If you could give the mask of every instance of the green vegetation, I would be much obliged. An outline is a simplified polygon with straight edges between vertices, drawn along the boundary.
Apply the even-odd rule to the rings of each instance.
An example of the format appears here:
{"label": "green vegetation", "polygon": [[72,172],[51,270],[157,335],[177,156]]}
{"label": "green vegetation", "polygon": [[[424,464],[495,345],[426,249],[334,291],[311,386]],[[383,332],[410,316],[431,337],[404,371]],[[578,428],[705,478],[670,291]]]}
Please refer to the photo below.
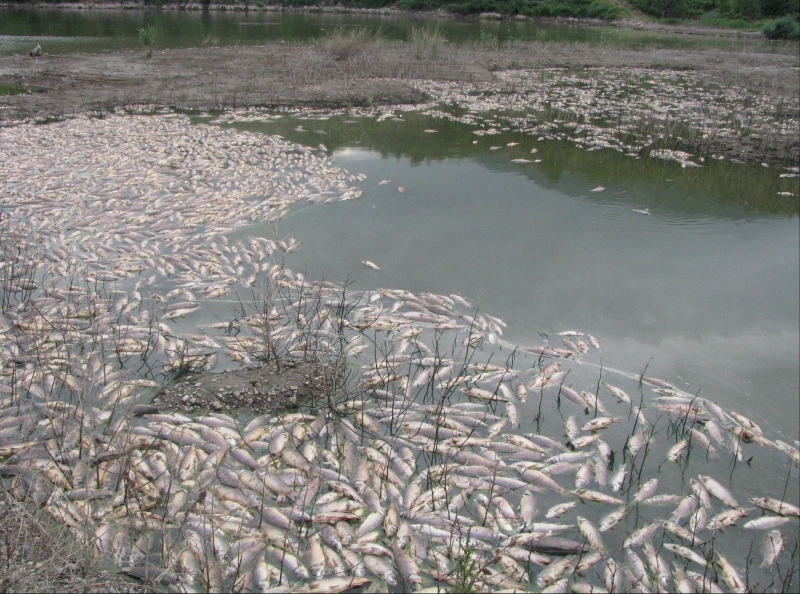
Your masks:
{"label": "green vegetation", "polygon": [[381,31],[373,31],[365,27],[360,27],[351,29],[337,29],[327,35],[320,41],[320,45],[325,52],[337,61],[346,61],[351,59],[364,52],[369,47],[382,41]]}
{"label": "green vegetation", "polygon": [[[379,8],[393,5],[402,10],[442,10],[463,15],[477,15],[483,13],[497,13],[503,15],[522,15],[532,17],[578,17],[611,20],[629,15],[626,8],[617,0],[399,0],[395,2],[388,0],[342,0],[345,6],[364,8]],[[631,0],[632,5],[651,16],[663,19],[691,19],[704,23],[725,26],[742,27],[760,20],[791,16],[797,17],[800,12],[800,4],[795,0]],[[320,3],[313,0],[283,0],[282,5],[311,5]]]}
{"label": "green vegetation", "polygon": [[768,39],[779,40],[796,40],[800,39],[800,24],[796,18],[786,16],[769,22],[763,27],[762,32]]}
{"label": "green vegetation", "polygon": [[457,557],[454,572],[455,586],[448,592],[467,594],[472,594],[481,590],[478,583],[479,575],[481,568],[475,554],[476,548],[474,542],[471,542],[471,533],[468,531],[462,550],[463,555]]}
{"label": "green vegetation", "polygon": [[146,27],[140,28],[138,34],[140,43],[144,46],[151,46],[155,43],[156,35],[156,27],[153,25]]}
{"label": "green vegetation", "polygon": [[29,92],[26,88],[22,86],[14,85],[0,84],[0,96],[14,95]]}
{"label": "green vegetation", "polygon": [[[631,16],[627,6],[632,6],[649,16],[667,23],[691,22],[720,27],[762,30],[769,39],[797,39],[800,25],[800,2],[796,0],[630,0],[630,4],[621,0],[339,0],[338,4],[352,8],[380,8],[393,7],[404,11],[439,10],[465,16],[475,16],[485,13],[495,13],[502,16],[563,17],[611,20]],[[262,8],[266,6],[297,7],[326,6],[333,3],[321,0],[200,0],[205,8],[220,5],[239,5],[245,8]],[[157,7],[180,4],[182,0],[143,0],[145,6]]]}
{"label": "green vegetation", "polygon": [[532,17],[544,17],[553,16],[595,18],[611,20],[627,15],[627,10],[613,0],[474,0],[463,0],[459,1],[445,0],[400,0],[396,3],[398,8],[408,10],[434,10],[441,9],[461,15],[474,15],[482,13],[497,13],[503,15],[520,15]]}
{"label": "green vegetation", "polygon": [[800,11],[800,4],[795,0],[630,0],[633,5],[649,15],[661,18],[696,19],[703,21],[716,21],[722,24],[727,20],[732,21],[756,21],[760,19],[787,16],[797,16]]}

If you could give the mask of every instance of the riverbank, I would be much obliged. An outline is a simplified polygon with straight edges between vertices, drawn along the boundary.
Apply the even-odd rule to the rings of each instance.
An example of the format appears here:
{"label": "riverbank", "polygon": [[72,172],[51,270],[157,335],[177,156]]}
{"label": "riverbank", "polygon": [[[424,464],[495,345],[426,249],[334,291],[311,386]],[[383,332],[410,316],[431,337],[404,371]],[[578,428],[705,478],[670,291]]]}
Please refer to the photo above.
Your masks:
{"label": "riverbank", "polygon": [[[713,89],[722,89],[735,98],[723,121],[711,122],[712,127],[730,130],[725,134],[704,134],[700,145],[688,146],[685,138],[671,148],[700,150],[746,161],[800,162],[800,148],[795,131],[800,95],[797,81],[800,59],[788,44],[786,53],[749,51],[653,49],[632,50],[569,42],[516,41],[502,44],[453,44],[432,33],[410,42],[395,42],[357,32],[353,35],[334,35],[315,43],[270,43],[265,45],[160,49],[91,54],[47,55],[33,58],[26,55],[0,56],[0,85],[17,92],[0,96],[0,121],[7,123],[88,113],[100,114],[144,104],[181,109],[214,110],[247,107],[281,108],[288,107],[340,108],[424,103],[432,96],[420,89],[431,83],[478,85],[484,90],[503,93],[512,104],[519,85],[507,81],[522,78],[548,79],[553,91],[569,76],[592,68],[592,77],[613,77],[630,69],[649,69],[656,73],[691,73]],[[709,118],[707,103],[688,101],[663,117],[683,130]],[[624,112],[627,99],[606,94],[601,100]],[[592,115],[577,105],[570,116],[578,123]],[[744,121],[735,117],[746,109],[749,115]],[[659,91],[670,97],[669,87]]]}

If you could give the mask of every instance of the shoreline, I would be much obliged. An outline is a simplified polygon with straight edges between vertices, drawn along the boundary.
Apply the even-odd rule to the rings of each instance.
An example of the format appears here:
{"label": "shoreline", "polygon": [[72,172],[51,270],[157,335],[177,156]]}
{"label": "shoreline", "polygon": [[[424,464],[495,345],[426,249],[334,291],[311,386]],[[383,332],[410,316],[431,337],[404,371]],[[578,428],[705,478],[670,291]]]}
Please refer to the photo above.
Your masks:
{"label": "shoreline", "polygon": [[[642,137],[627,146],[639,146],[636,152],[666,148],[755,162],[771,161],[800,164],[800,143],[797,132],[800,95],[796,75],[800,68],[800,59],[794,55],[751,51],[646,49],[637,51],[569,42],[517,42],[499,47],[449,43],[434,39],[408,43],[371,39],[344,40],[331,38],[312,44],[278,42],[255,46],[215,46],[127,51],[87,54],[44,55],[34,58],[24,55],[0,56],[0,83],[12,93],[0,96],[0,126],[23,121],[39,121],[86,113],[100,115],[143,105],[182,110],[201,110],[306,108],[331,109],[418,105],[435,100],[448,103],[450,94],[461,97],[455,103],[464,103],[464,89],[505,97],[506,104],[529,109],[531,115],[548,120],[547,97],[558,95],[576,79],[597,79],[592,85],[599,101],[635,118]],[[663,87],[653,99],[684,95],[679,80],[686,72],[698,92],[665,114],[646,97],[656,111],[635,108],[608,91],[625,72],[644,72]],[[575,98],[568,119],[579,124],[592,121],[592,112]],[[430,85],[446,85],[450,90],[445,96],[429,92]],[[614,135],[619,125],[608,122],[604,129]],[[723,105],[708,102],[711,92]],[[676,124],[685,128],[679,135]]]}

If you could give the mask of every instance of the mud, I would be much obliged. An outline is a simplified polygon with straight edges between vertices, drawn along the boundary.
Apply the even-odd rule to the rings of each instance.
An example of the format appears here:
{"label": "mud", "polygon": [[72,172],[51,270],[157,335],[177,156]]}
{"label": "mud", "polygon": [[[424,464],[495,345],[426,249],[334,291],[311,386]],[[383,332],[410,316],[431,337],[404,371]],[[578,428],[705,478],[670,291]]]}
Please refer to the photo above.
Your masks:
{"label": "mud", "polygon": [[162,411],[196,412],[200,411],[221,412],[241,411],[250,414],[266,414],[296,410],[299,406],[312,404],[315,399],[326,398],[326,386],[331,386],[333,377],[330,367],[323,367],[317,363],[285,361],[279,367],[270,362],[222,372],[192,372],[182,375],[156,395],[152,403]]}

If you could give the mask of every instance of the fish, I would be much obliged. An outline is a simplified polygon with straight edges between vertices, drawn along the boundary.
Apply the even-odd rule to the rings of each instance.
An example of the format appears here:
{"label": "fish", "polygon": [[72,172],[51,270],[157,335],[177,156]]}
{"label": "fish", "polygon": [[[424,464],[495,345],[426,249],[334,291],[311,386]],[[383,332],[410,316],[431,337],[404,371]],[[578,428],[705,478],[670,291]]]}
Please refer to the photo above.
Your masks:
{"label": "fish", "polygon": [[711,495],[733,508],[738,508],[739,506],[738,502],[726,488],[713,478],[709,476],[700,475],[699,478],[702,484]]}
{"label": "fish", "polygon": [[725,510],[709,520],[705,527],[708,530],[717,530],[734,524],[741,518],[747,515],[750,510],[743,508]]}
{"label": "fish", "polygon": [[627,403],[631,403],[630,396],[626,392],[619,388],[605,382],[601,382],[604,387],[614,396],[620,401]]}
{"label": "fish", "polygon": [[660,526],[658,523],[653,522],[653,523],[646,524],[637,530],[628,535],[628,536],[623,543],[623,548],[630,548],[641,545],[650,539],[653,534]]}
{"label": "fish", "polygon": [[723,579],[732,592],[745,592],[746,587],[744,582],[739,575],[735,568],[729,563],[727,559],[717,552],[715,552],[719,566],[721,567]]}
{"label": "fish", "polygon": [[775,563],[781,552],[783,547],[783,539],[779,530],[771,530],[764,538],[762,544],[763,560],[760,566],[762,569],[770,567]]}
{"label": "fish", "polygon": [[545,514],[545,518],[552,518],[557,517],[568,511],[577,505],[577,502],[568,502],[556,505],[550,508]]}
{"label": "fish", "polygon": [[625,466],[621,466],[614,474],[611,479],[611,488],[614,493],[621,490],[625,480],[627,473],[627,469]]}
{"label": "fish", "polygon": [[763,497],[761,498],[750,498],[749,501],[754,504],[762,508],[784,516],[789,516],[800,517],[800,508],[784,501],[767,497]]}
{"label": "fish", "polygon": [[605,532],[609,530],[622,520],[629,511],[627,506],[622,506],[602,518],[599,523],[599,528],[600,532]]}
{"label": "fish", "polygon": [[668,450],[667,456],[668,461],[676,462],[680,457],[683,451],[687,449],[689,443],[687,439],[684,439],[679,441],[673,446]]}
{"label": "fish", "polygon": [[656,490],[658,486],[658,479],[652,478],[654,479],[650,479],[644,483],[633,497],[633,501],[639,502],[651,496]]}
{"label": "fish", "polygon": [[616,504],[621,504],[624,502],[620,499],[600,492],[587,489],[579,489],[572,492],[581,499],[584,499],[597,502]]}
{"label": "fish", "polygon": [[581,516],[577,516],[578,527],[581,533],[586,539],[592,547],[602,552],[604,548],[600,531],[587,519]]}

